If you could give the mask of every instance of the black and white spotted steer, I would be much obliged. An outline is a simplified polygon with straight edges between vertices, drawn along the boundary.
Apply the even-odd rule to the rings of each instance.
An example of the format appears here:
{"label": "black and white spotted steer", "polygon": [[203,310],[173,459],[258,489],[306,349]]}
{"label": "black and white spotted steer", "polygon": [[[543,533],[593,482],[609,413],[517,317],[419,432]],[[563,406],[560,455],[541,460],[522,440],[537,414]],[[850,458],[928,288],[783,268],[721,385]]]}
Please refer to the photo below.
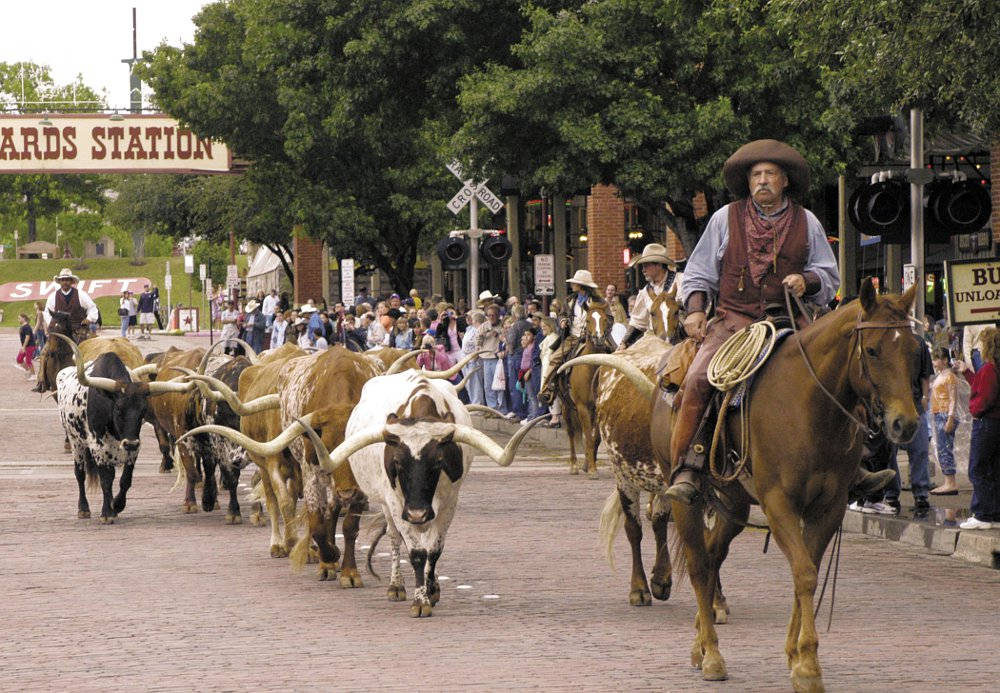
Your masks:
{"label": "black and white spotted steer", "polygon": [[[134,465],[140,446],[139,434],[147,409],[149,396],[167,392],[190,389],[190,384],[134,382],[129,371],[117,354],[111,352],[100,355],[92,363],[85,365],[75,344],[71,344],[76,356],[76,366],[62,369],[57,376],[57,399],[62,423],[71,445],[79,491],[78,518],[90,518],[90,511],[83,482],[88,478],[93,486],[99,481],[103,494],[101,523],[111,524],[118,513],[125,509],[127,492],[131,484]],[[117,466],[123,468],[118,494],[112,497],[112,488]],[[55,338],[67,339],[54,333]]]}

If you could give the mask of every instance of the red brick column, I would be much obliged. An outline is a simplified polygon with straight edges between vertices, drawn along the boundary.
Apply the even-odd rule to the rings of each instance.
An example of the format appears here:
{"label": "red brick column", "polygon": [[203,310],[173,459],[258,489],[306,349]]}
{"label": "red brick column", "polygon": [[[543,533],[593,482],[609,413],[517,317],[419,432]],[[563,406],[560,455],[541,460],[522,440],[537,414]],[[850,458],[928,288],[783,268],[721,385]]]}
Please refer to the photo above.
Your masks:
{"label": "red brick column", "polygon": [[[993,239],[995,244],[1000,244],[1000,187],[995,180],[991,188],[992,208],[991,224]],[[996,176],[1000,171],[1000,139],[992,143],[990,154],[990,172],[991,178]]]}
{"label": "red brick column", "polygon": [[317,302],[323,297],[323,287],[324,257],[322,241],[295,234],[293,242],[294,266],[295,279],[294,284],[294,300],[296,306],[304,304],[310,297]]}
{"label": "red brick column", "polygon": [[587,253],[588,269],[592,274],[596,283],[602,288],[612,283],[620,287],[624,285],[625,267],[623,260],[625,225],[624,202],[615,186],[603,185],[594,185],[587,200]]}

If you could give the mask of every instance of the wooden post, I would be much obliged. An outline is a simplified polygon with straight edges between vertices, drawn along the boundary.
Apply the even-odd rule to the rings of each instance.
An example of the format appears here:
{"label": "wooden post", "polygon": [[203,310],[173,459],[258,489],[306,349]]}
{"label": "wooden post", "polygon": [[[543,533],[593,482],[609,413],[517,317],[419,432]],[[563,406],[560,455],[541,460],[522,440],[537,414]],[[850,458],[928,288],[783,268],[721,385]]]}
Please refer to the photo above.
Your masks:
{"label": "wooden post", "polygon": [[522,299],[520,276],[521,278],[520,237],[521,228],[520,221],[520,195],[508,195],[506,201],[506,218],[508,239],[512,247],[512,255],[507,265],[508,273],[508,291],[510,295],[515,295]]}
{"label": "wooden post", "polygon": [[564,281],[569,278],[566,259],[567,253],[567,232],[565,196],[557,193],[552,198],[552,224],[554,239],[552,250],[554,257],[554,295],[564,302],[566,297],[567,285]]}

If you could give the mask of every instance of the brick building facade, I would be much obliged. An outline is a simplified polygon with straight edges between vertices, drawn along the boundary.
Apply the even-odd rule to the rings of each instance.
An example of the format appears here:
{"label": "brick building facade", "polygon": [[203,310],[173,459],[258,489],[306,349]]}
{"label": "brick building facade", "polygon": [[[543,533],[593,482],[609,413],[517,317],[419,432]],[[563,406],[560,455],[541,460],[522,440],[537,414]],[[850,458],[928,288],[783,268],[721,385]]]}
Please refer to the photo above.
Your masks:
{"label": "brick building facade", "polygon": [[296,306],[301,305],[311,298],[317,301],[324,297],[324,275],[326,271],[324,265],[325,257],[322,241],[295,234],[293,241],[294,267],[295,276],[294,289],[294,301]]}

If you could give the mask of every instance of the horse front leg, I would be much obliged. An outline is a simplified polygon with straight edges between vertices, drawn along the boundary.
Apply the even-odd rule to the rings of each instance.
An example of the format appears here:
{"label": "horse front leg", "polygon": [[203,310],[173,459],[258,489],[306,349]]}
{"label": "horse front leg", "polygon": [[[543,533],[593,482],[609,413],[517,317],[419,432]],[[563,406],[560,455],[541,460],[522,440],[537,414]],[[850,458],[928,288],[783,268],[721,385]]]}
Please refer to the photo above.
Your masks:
{"label": "horse front leg", "polygon": [[668,524],[670,517],[670,507],[663,497],[657,495],[652,499],[651,510],[651,521],[656,543],[656,553],[650,581],[650,588],[652,596],[660,601],[669,599],[672,586],[672,577],[668,538]]}
{"label": "horse front leg", "polygon": [[596,419],[596,412],[589,407],[588,403],[582,402],[576,406],[581,425],[584,449],[584,470],[590,479],[599,479],[596,458],[598,448],[600,444],[600,437]]}
{"label": "horse front leg", "polygon": [[565,427],[569,441],[570,453],[570,475],[579,475],[579,469],[576,448],[577,437],[579,433],[578,418],[574,404],[571,401],[563,399],[563,424]]}
{"label": "horse front leg", "polygon": [[767,497],[764,505],[773,536],[790,564],[793,580],[795,601],[786,639],[786,650],[791,668],[791,678],[794,690],[800,693],[817,693],[823,691],[822,675],[817,656],[818,644],[814,615],[814,597],[817,584],[817,567],[805,540],[803,518],[789,507],[783,493],[779,491]]}
{"label": "horse front leg", "polygon": [[690,506],[675,501],[672,505],[672,512],[677,529],[684,543],[689,575],[697,599],[698,609],[695,621],[696,635],[691,654],[692,665],[702,669],[703,680],[723,680],[727,678],[726,665],[718,647],[718,638],[714,626],[713,600],[717,573],[713,570],[712,559],[705,544],[705,530],[702,516],[705,509],[701,503]]}
{"label": "horse front leg", "polygon": [[625,519],[625,530],[630,544],[632,559],[632,569],[630,585],[629,603],[634,606],[650,606],[652,601],[649,587],[642,562],[641,549],[642,530],[638,504],[640,494],[636,489],[632,495],[619,487],[618,493]]}

